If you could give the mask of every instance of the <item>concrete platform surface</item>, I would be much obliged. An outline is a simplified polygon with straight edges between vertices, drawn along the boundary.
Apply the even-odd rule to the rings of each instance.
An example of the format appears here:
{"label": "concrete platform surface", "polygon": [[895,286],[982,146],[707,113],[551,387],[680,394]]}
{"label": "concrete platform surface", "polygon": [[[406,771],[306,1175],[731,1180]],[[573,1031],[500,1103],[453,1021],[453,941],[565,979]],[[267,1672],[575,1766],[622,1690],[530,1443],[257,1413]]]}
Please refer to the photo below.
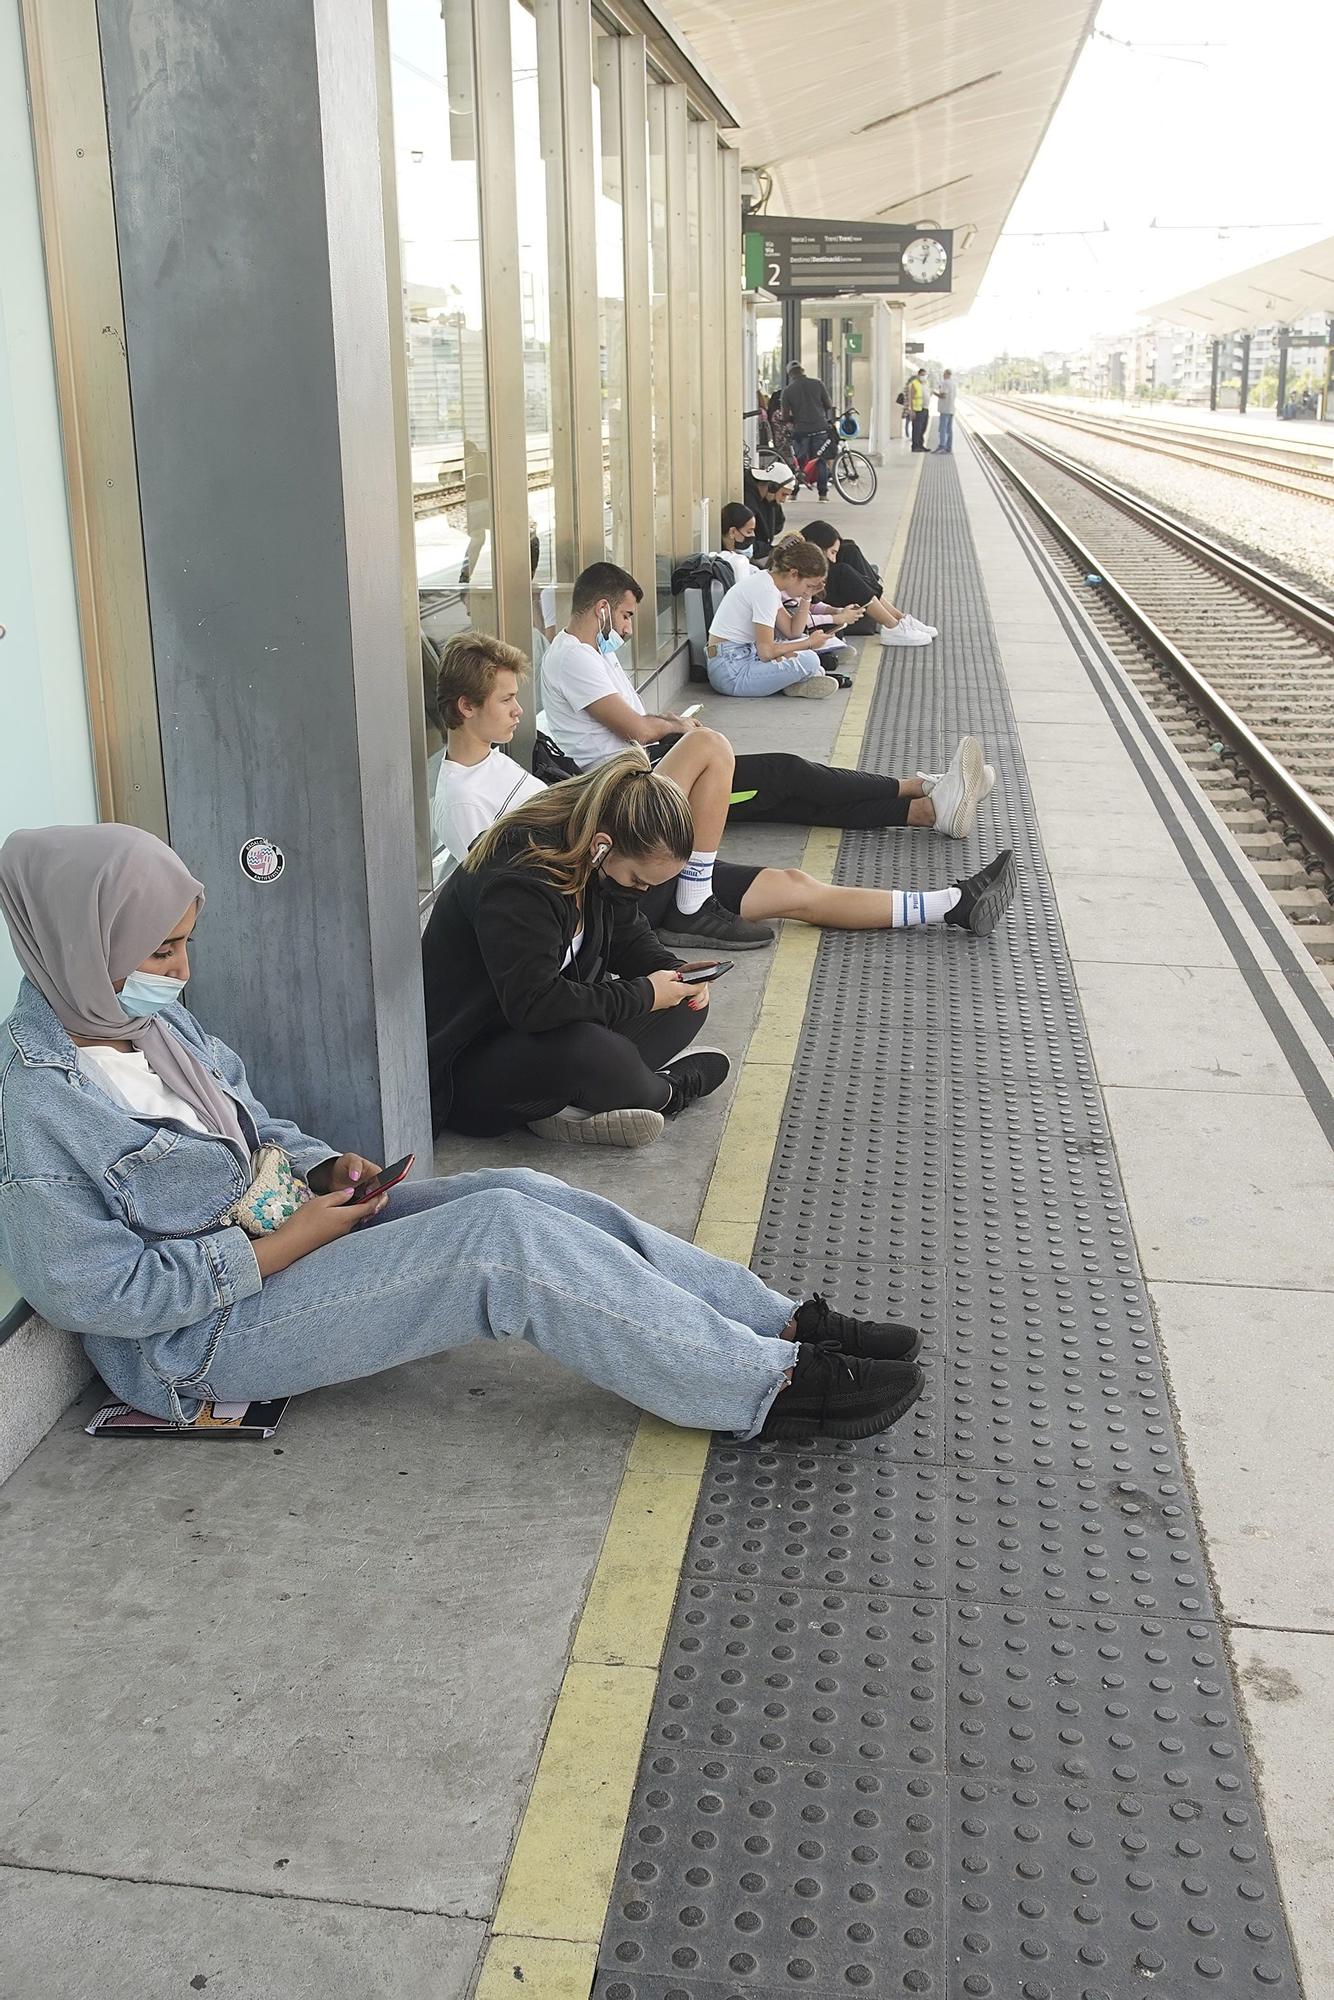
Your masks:
{"label": "concrete platform surface", "polygon": [[[639,1414],[537,1355],[478,1347],[293,1403],[273,1443],[237,1447],[89,1441],[80,1428],[101,1398],[90,1389],[0,1490],[0,1648],[6,1691],[0,1730],[0,2000],[152,2000],[198,1991],[238,2000],[323,2000],[331,1992],[461,2000],[471,1987]],[[548,1146],[525,1133],[493,1144],[446,1138],[436,1152],[437,1173],[491,1163],[535,1166],[606,1194],[686,1236],[694,1232],[733,1094],[731,1084],[648,1150],[632,1155]],[[656,691],[664,705],[703,698],[706,717],[743,748],[787,748],[827,758],[848,700],[733,702],[680,684]],[[773,952],[740,953],[701,1036],[732,1054],[735,1076],[755,1022]],[[727,855],[785,867],[801,861],[806,829],[750,826],[727,836]],[[856,529],[868,550],[887,549],[915,466],[891,467]]]}

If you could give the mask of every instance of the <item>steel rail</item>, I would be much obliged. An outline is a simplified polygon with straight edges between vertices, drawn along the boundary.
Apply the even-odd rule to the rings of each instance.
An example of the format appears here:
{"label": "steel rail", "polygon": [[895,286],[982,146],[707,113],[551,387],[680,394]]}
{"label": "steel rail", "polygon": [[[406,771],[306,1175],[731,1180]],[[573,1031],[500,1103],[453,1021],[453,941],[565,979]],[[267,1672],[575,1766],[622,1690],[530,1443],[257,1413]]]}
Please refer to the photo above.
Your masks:
{"label": "steel rail", "polygon": [[[1317,467],[1298,467],[1264,456],[1259,440],[1253,450],[1232,449],[1214,441],[1206,432],[1198,441],[1165,431],[1155,436],[1156,427],[1140,426],[1098,414],[1034,407],[1026,412],[1037,420],[1065,426],[1087,436],[1145,451],[1323,503],[1334,504],[1334,472]],[[987,397],[1010,417],[1025,407],[1008,399]]]}
{"label": "steel rail", "polygon": [[[1334,869],[1334,821],[1217,690],[1117,580],[1097,556],[989,439],[974,429],[974,441],[1085,571],[1100,576],[1103,595],[1111,599],[1126,622],[1168,666],[1192,700],[1199,706],[1325,867]],[[1016,432],[1011,435],[1026,449],[1033,450],[1154,530],[1165,527],[1180,548],[1213,568],[1222,557],[1231,580],[1261,598],[1277,616],[1307,620],[1298,603],[1320,615],[1319,634],[1334,646],[1334,615],[1301,592],[1199,537],[1082,467]]]}

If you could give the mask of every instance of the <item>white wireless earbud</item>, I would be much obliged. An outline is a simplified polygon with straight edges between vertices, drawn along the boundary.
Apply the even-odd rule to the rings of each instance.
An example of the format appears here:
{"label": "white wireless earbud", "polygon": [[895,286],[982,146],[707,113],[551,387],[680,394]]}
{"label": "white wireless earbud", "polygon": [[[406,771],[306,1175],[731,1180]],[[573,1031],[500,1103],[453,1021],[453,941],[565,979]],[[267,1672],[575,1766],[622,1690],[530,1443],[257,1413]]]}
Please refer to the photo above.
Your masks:
{"label": "white wireless earbud", "polygon": [[610,853],[612,844],[608,841],[603,841],[598,843],[594,850],[594,862],[601,865]]}

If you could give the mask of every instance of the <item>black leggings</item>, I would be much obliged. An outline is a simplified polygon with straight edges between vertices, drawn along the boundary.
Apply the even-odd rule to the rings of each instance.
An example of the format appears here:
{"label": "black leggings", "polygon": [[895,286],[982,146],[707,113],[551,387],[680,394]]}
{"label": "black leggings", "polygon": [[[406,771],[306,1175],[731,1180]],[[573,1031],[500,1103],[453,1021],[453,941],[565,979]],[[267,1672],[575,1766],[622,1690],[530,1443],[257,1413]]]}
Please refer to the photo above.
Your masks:
{"label": "black leggings", "polygon": [[444,1123],[448,1131],[488,1139],[551,1115],[569,1105],[591,1112],[627,1108],[663,1109],[669,1088],[657,1071],[693,1041],[707,1017],[707,1010],[696,1011],[684,1004],[640,1017],[617,1031],[595,1023],[577,1023],[533,1034],[506,1029],[464,1051],[454,1064],[452,1101]]}
{"label": "black leggings", "polygon": [[911,800],[901,797],[897,779],[865,772],[821,765],[787,753],[737,754],[728,819],[730,823],[765,822],[863,829],[906,825]]}

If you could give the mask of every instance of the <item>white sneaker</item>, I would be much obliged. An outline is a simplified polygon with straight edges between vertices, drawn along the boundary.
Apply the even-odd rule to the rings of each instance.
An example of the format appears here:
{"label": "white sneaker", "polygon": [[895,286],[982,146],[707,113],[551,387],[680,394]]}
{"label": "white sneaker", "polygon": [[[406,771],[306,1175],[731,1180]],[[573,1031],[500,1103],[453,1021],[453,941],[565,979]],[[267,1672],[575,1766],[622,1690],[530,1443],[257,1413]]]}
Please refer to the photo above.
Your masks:
{"label": "white sneaker", "polygon": [[828,699],[839,692],[836,680],[823,672],[818,676],[809,678],[787,685],[780,690],[781,694],[795,698],[818,699]]}
{"label": "white sneaker", "polygon": [[530,1122],[529,1129],[538,1137],[556,1142],[580,1145],[607,1146],[630,1149],[646,1146],[659,1138],[666,1126],[662,1112],[644,1108],[620,1109],[599,1113],[587,1113],[570,1106],[550,1117]]}
{"label": "white sneaker", "polygon": [[[996,770],[988,764],[983,765],[983,784],[979,796],[979,802],[987,797],[994,788],[996,780]],[[934,774],[920,771],[915,774],[922,782],[925,796],[930,797],[936,786],[943,780],[944,773]]]}
{"label": "white sneaker", "polygon": [[923,631],[914,632],[909,627],[909,622],[906,616],[893,628],[881,628],[879,635],[881,646],[917,647],[931,644],[931,635]]}
{"label": "white sneaker", "polygon": [[936,814],[935,831],[945,837],[964,838],[972,830],[978,804],[983,795],[985,765],[980,744],[973,736],[965,736],[960,742],[948,769],[935,784],[930,798]]}
{"label": "white sneaker", "polygon": [[910,614],[904,614],[902,624],[912,633],[923,635],[928,639],[934,639],[938,634],[938,628],[918,620]]}

